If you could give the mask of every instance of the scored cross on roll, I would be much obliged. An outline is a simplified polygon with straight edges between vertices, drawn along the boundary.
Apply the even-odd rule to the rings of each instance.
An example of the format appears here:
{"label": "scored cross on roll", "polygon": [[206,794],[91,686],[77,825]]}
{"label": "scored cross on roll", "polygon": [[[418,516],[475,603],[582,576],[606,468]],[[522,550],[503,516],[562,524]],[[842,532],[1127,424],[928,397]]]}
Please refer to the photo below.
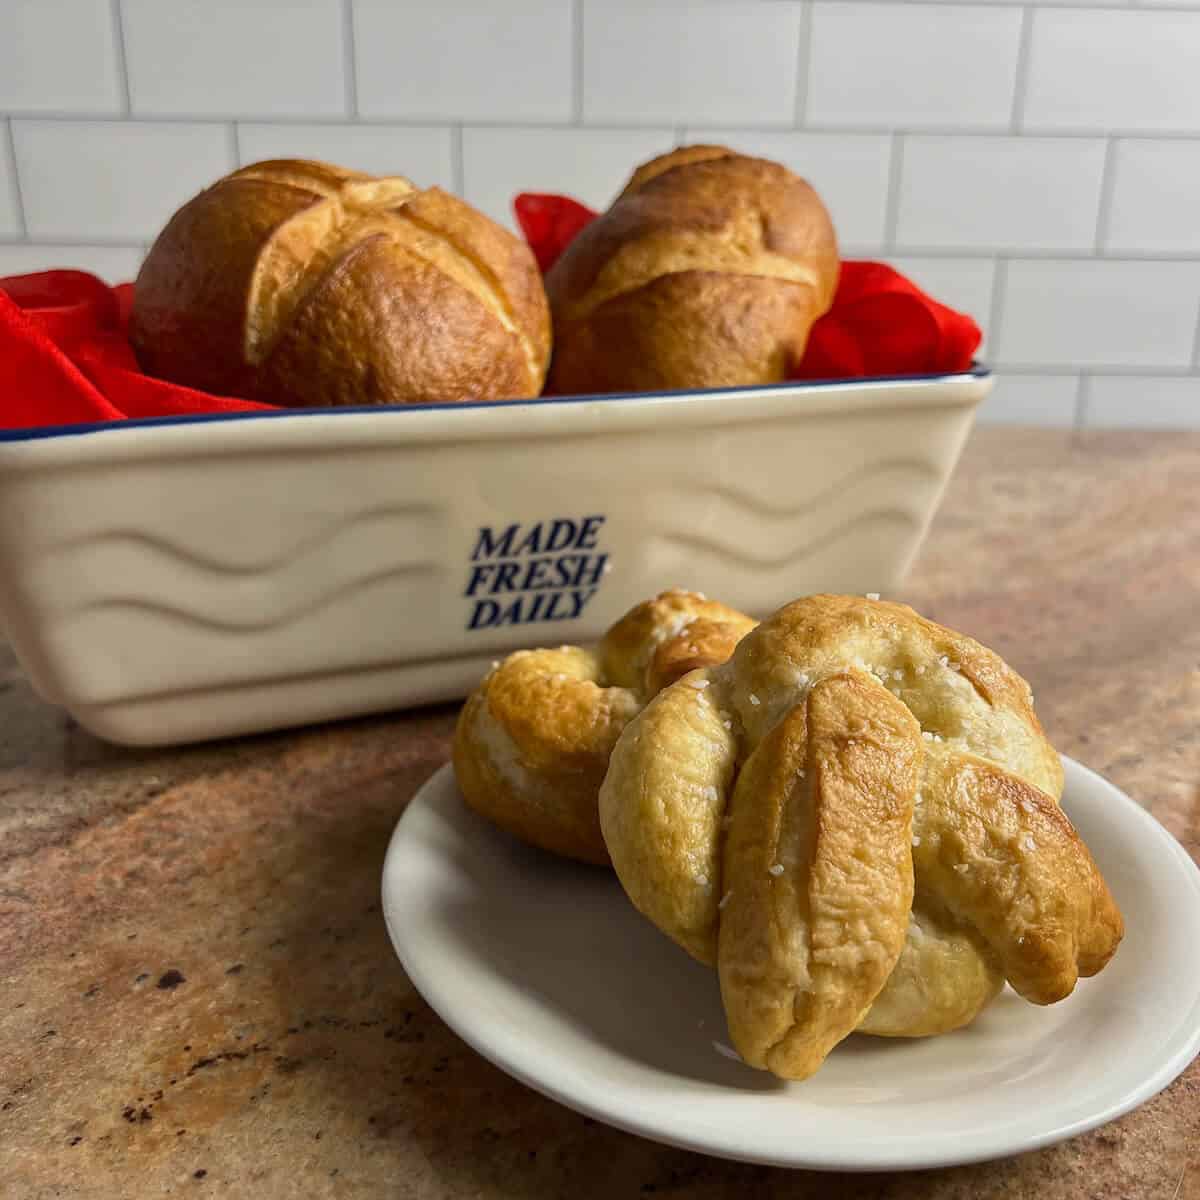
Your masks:
{"label": "scored cross on roll", "polygon": [[845,596],[815,596],[787,605],[745,637],[727,663],[695,671],[662,690],[625,728],[613,751],[599,801],[602,832],[618,877],[636,907],[694,957],[717,968],[732,1043],[746,1062],[786,1078],[808,1078],[837,1043],[855,1030],[892,1037],[944,1033],[972,1021],[1007,981],[1026,1000],[1048,1005],[1070,994],[1079,976],[1096,974],[1113,955],[1124,930],[1120,913],[1085,845],[1057,803],[1063,784],[1062,764],[1038,722],[1027,683],[987,648],[898,604]]}

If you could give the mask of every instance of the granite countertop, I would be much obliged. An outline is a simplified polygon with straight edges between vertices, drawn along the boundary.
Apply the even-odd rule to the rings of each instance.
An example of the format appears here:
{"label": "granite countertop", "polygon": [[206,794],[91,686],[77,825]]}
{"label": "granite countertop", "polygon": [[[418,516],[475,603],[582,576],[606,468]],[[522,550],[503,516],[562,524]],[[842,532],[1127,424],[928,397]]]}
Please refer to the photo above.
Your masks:
{"label": "granite countertop", "polygon": [[[146,1197],[163,1194],[282,1197],[615,1197],[652,1195],[917,1199],[1007,1197],[1193,1200],[1200,1196],[1200,1061],[1137,1112],[1060,1146],[989,1164],[916,1174],[833,1176],[733,1164],[654,1144],[581,1117],[503,1075],[452,1034],[414,991],[390,949],[378,905],[380,870],[390,830],[412,794],[447,757],[452,707],[170,751],[132,751],[104,745],[36,699],[6,648],[0,651],[0,1192],[6,1197]],[[1127,789],[1200,859],[1200,435],[983,430],[973,437],[903,598],[994,647],[1030,679],[1051,740]]]}

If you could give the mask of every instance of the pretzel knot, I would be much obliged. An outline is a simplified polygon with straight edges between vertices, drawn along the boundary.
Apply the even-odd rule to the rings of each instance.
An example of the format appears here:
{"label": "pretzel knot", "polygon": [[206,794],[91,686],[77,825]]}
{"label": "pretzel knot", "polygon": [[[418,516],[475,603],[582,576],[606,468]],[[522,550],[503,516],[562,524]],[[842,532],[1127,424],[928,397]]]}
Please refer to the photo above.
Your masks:
{"label": "pretzel knot", "polygon": [[1057,802],[1064,784],[1061,763],[1035,716],[1029,686],[994,653],[898,604],[838,596],[815,596],[786,606],[745,638],[726,664],[691,674],[662,691],[622,733],[599,798],[603,833],[620,881],[637,908],[693,956],[717,967],[731,1038],[745,1062],[789,1079],[808,1078],[836,1044],[854,1030],[890,1037],[944,1033],[972,1021],[1007,981],[1023,998],[1038,1004],[1054,1003],[1106,964],[1123,934],[1122,918],[1091,856]]}
{"label": "pretzel knot", "polygon": [[459,787],[470,806],[503,829],[546,850],[601,865],[609,862],[597,814],[598,794],[613,747],[625,726],[660,689],[690,671],[724,662],[755,621],[736,610],[692,592],[670,590],[632,609],[606,633],[596,651],[571,646],[516,652],[492,669],[465,703],[456,730],[452,757]]}

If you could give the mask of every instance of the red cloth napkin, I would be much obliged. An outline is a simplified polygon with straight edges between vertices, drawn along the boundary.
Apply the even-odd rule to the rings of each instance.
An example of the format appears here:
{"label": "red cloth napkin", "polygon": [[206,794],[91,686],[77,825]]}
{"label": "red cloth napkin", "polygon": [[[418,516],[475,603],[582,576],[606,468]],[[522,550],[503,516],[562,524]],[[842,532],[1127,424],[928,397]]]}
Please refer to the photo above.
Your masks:
{"label": "red cloth napkin", "polygon": [[[884,264],[867,261],[843,261],[832,309],[813,325],[804,357],[792,377],[802,379],[834,379],[951,372],[968,369],[983,336],[975,320],[934,300],[898,272]],[[513,203],[516,216],[542,270],[546,272],[581,229],[598,214],[568,197],[543,194],[520,194]]]}
{"label": "red cloth napkin", "polygon": [[[111,288],[90,274],[76,271],[54,271],[0,279],[0,428],[24,428],[160,416],[264,410],[275,406],[201,392],[146,376],[140,371],[126,334],[133,285]],[[797,378],[826,379],[949,372],[967,368],[982,337],[975,321],[931,299],[903,276],[881,263],[844,261],[833,308],[814,325]],[[516,215],[544,273],[569,242],[597,214],[568,197],[522,193],[515,202]]]}
{"label": "red cloth napkin", "polygon": [[23,428],[147,417],[267,409],[271,406],[234,398],[216,396],[145,376],[139,369],[126,332],[132,285],[111,288],[90,274],[74,271],[52,271],[0,280],[0,428]]}

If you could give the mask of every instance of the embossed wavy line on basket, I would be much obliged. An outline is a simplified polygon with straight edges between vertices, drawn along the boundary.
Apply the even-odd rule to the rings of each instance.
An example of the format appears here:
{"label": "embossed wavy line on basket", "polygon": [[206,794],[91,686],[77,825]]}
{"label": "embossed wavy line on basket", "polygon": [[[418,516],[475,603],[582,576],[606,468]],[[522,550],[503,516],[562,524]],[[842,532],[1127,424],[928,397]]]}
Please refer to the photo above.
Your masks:
{"label": "embossed wavy line on basket", "polygon": [[[439,571],[438,550],[445,541],[438,510],[430,505],[387,504],[347,514],[309,532],[297,523],[289,547],[277,549],[281,534],[286,544],[288,532],[251,526],[233,539],[227,558],[151,530],[103,530],[90,537],[57,543],[39,564],[46,594],[51,597],[48,614],[60,627],[77,625],[88,617],[135,611],[212,632],[282,631],[316,612],[366,589],[393,581],[403,587],[402,600],[423,583],[433,584]],[[252,563],[235,561],[234,541],[245,559],[248,546],[272,546]],[[91,580],[90,591],[67,586],[71,580]],[[52,586],[60,575],[65,586]]]}
{"label": "embossed wavy line on basket", "polygon": [[658,535],[659,543],[692,552],[706,552],[718,557],[729,559],[745,567],[770,570],[793,566],[802,559],[810,558],[833,545],[850,537],[862,535],[865,527],[882,524],[899,525],[914,532],[922,519],[919,513],[903,508],[893,507],[862,512],[834,527],[800,543],[777,555],[758,555],[736,546],[730,546],[711,535],[687,531],[666,531]]}
{"label": "embossed wavy line on basket", "polygon": [[716,484],[703,490],[702,496],[716,496],[739,508],[764,517],[794,518],[802,514],[811,514],[830,504],[841,504],[847,491],[868,482],[874,486],[894,484],[900,487],[925,484],[936,485],[942,481],[943,473],[936,464],[926,460],[908,457],[869,462],[825,486],[811,496],[784,503],[773,503],[730,484]]}
{"label": "embossed wavy line on basket", "polygon": [[688,507],[703,514],[703,520],[684,529],[668,524],[656,534],[659,544],[693,553],[700,552],[760,570],[778,569],[812,557],[848,538],[869,535],[870,526],[891,525],[899,536],[917,533],[926,515],[933,490],[942,483],[942,473],[932,464],[920,459],[904,458],[868,463],[801,499],[770,504],[731,485],[716,484],[688,493]]}
{"label": "embossed wavy line on basket", "polygon": [[275,607],[271,612],[254,615],[224,615],[190,610],[168,599],[151,599],[141,595],[124,595],[96,597],[60,613],[59,621],[73,622],[100,614],[118,612],[135,612],[147,614],[194,629],[222,632],[249,632],[280,631],[330,605],[350,593],[406,576],[431,576],[438,569],[436,564],[423,562],[390,567],[349,578],[333,588],[306,599],[304,603],[288,608]]}
{"label": "embossed wavy line on basket", "polygon": [[[348,529],[384,521],[390,522],[407,519],[430,519],[438,514],[438,507],[428,503],[397,504],[387,503],[345,514],[326,526],[302,537],[293,544],[280,550],[277,544],[273,546],[271,556],[248,563],[239,563],[168,540],[166,536],[138,528],[90,530],[53,542],[41,551],[44,557],[74,554],[82,550],[103,549],[124,545],[137,545],[152,555],[160,554],[169,558],[174,566],[182,564],[225,575],[252,575],[270,572],[302,561],[335,541]],[[272,528],[272,536],[277,536],[278,528]]]}

